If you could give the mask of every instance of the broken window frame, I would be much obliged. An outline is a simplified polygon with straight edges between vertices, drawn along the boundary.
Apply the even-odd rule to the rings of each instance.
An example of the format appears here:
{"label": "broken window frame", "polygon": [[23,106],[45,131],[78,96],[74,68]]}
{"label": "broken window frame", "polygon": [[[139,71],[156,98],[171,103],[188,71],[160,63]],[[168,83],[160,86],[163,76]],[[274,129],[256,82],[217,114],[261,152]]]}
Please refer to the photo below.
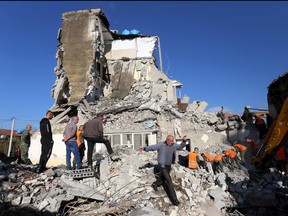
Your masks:
{"label": "broken window frame", "polygon": [[[140,146],[147,146],[152,144],[152,140],[151,137],[153,136],[153,132],[138,132],[132,133],[134,132],[128,132],[130,133],[125,133],[105,134],[105,136],[107,136],[110,141],[112,147],[116,145],[121,145],[119,146],[125,147],[123,146],[133,149],[135,149]],[[140,135],[140,142],[140,143],[135,144],[135,140],[138,140],[139,140],[139,138],[137,138],[135,139],[135,135]],[[132,136],[129,138],[130,142],[131,143],[127,143],[126,141],[128,139],[124,137],[127,136]],[[115,143],[115,136],[121,137],[119,139],[118,137]]]}

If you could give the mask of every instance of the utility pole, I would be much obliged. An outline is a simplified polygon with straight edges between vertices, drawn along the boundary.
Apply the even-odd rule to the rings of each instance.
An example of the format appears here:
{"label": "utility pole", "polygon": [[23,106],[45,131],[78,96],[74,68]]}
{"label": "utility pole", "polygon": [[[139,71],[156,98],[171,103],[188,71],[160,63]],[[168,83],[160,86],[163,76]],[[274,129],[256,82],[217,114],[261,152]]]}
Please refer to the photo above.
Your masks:
{"label": "utility pole", "polygon": [[8,157],[10,157],[12,143],[13,135],[15,120],[14,116],[13,118],[12,116],[12,124],[10,138],[9,146],[8,153]]}
{"label": "utility pole", "polygon": [[160,44],[160,39],[157,35],[156,37],[158,40],[158,49],[159,53],[160,67],[161,72],[163,72],[162,61],[162,56]]}

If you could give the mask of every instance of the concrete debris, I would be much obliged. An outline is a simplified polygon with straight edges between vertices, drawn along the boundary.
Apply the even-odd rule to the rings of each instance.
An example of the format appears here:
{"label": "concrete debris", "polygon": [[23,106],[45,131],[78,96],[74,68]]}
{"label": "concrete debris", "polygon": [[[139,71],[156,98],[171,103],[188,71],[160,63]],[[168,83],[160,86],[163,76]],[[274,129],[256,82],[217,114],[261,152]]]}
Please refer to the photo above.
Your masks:
{"label": "concrete debris", "polygon": [[[211,216],[220,215],[284,215],[288,210],[288,177],[274,169],[267,173],[258,173],[251,164],[252,153],[238,166],[224,162],[223,171],[214,172],[210,162],[207,169],[203,168],[204,162],[201,158],[199,170],[188,169],[188,153],[198,146],[200,152],[216,155],[229,148],[236,142],[247,146],[246,139],[252,139],[259,144],[259,134],[255,126],[244,122],[236,115],[225,118],[223,109],[219,112],[205,112],[208,102],[196,100],[190,104],[187,94],[182,98],[176,93],[183,85],[178,81],[169,79],[163,71],[157,66],[153,51],[160,42],[158,37],[139,34],[131,35],[121,35],[109,29],[109,23],[103,12],[99,9],[63,13],[62,18],[62,27],[58,33],[58,50],[56,54],[57,64],[54,70],[56,79],[51,91],[51,95],[55,101],[51,109],[56,116],[51,121],[54,141],[59,147],[53,149],[52,157],[59,158],[61,149],[65,150],[62,140],[64,128],[70,117],[76,113],[80,117],[79,125],[101,112],[105,114],[104,133],[110,139],[115,155],[109,158],[106,149],[97,144],[93,157],[94,167],[78,170],[66,171],[64,166],[55,166],[38,175],[33,171],[37,168],[32,165],[19,165],[15,162],[4,161],[5,158],[0,158],[0,198],[0,215],[6,215],[10,211],[18,215],[25,210],[33,215],[127,215],[131,216],[142,215],[168,216],[187,215]],[[187,134],[189,139],[185,150],[177,152],[171,173],[177,196],[180,202],[179,206],[172,205],[163,187],[154,190],[151,186],[155,180],[154,167],[157,163],[156,152],[148,152],[136,151],[137,147],[150,145],[164,139],[169,134],[173,134],[178,143],[183,135]],[[31,137],[29,157],[39,160],[40,144],[39,146],[40,134]],[[159,47],[159,57],[161,52]],[[77,54],[81,54],[81,59]]]}
{"label": "concrete debris", "polygon": [[[183,149],[178,156],[178,162],[172,166],[171,174],[180,203],[178,207],[171,204],[162,186],[155,192],[151,186],[155,179],[153,166],[157,164],[156,157],[156,152],[144,152],[131,149],[115,148],[116,156],[121,160],[113,161],[107,158],[105,152],[94,155],[99,161],[95,161],[94,176],[83,176],[83,178],[71,178],[71,172],[80,173],[91,172],[91,168],[77,171],[66,171],[64,166],[50,168],[45,173],[39,174],[29,171],[35,169],[31,164],[30,167],[7,164],[8,169],[1,171],[1,175],[6,177],[1,179],[1,201],[0,208],[6,210],[20,206],[30,206],[39,213],[55,215],[61,213],[76,215],[127,215],[131,216],[138,215],[216,215],[254,215],[255,212],[259,213],[267,211],[279,214],[287,209],[288,201],[286,197],[288,190],[288,177],[273,169],[255,181],[249,178],[249,172],[244,165],[241,169],[229,167],[224,163],[224,172],[218,172],[213,175],[204,169],[194,170],[188,168],[186,164],[180,166],[181,158],[189,153]],[[205,149],[212,153],[215,146]],[[10,206],[4,205],[5,202],[10,202]],[[225,144],[216,147],[222,149]]]}

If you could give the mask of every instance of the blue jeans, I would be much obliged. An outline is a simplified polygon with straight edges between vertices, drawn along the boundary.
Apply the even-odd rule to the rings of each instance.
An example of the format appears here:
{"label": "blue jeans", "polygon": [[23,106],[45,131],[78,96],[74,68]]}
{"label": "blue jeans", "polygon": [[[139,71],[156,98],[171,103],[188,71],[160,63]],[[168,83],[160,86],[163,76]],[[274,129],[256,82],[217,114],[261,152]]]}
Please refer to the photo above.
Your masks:
{"label": "blue jeans", "polygon": [[80,156],[77,143],[76,141],[68,141],[64,144],[66,144],[66,166],[67,170],[71,170],[71,152],[73,153],[75,158],[76,166],[77,169],[81,169],[82,168],[82,164],[80,158]]}

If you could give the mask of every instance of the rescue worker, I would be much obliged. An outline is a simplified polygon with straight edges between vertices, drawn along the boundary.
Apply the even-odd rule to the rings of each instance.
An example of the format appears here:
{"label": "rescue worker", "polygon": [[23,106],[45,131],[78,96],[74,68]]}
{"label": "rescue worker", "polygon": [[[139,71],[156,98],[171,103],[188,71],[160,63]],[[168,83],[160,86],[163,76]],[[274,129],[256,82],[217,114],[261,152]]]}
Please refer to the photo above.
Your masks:
{"label": "rescue worker", "polygon": [[247,145],[248,143],[249,148],[251,151],[252,156],[255,156],[257,154],[259,147],[259,145],[258,144],[253,141],[255,140],[247,139],[246,138]]}
{"label": "rescue worker", "polygon": [[283,144],[278,150],[276,153],[275,157],[276,163],[276,167],[279,171],[284,172],[286,172],[286,157],[287,159],[286,155],[285,150],[283,146]]}
{"label": "rescue worker", "polygon": [[213,167],[212,169],[215,158],[214,156],[208,153],[201,153],[202,158],[203,156],[204,162],[204,168],[207,168],[210,173],[213,174],[214,174],[213,169]]}
{"label": "rescue worker", "polygon": [[264,139],[265,135],[267,131],[267,129],[265,121],[263,119],[256,115],[254,115],[255,121],[255,123],[254,123],[256,127],[259,131],[259,136],[260,140]]}
{"label": "rescue worker", "polygon": [[30,132],[32,128],[32,126],[30,125],[26,125],[26,127],[22,134],[21,135],[20,153],[20,161],[26,164],[30,164],[31,162],[28,157],[28,153],[31,142],[31,136]]}
{"label": "rescue worker", "polygon": [[239,158],[237,156],[237,152],[232,149],[229,149],[225,151],[224,149],[223,152],[222,152],[228,160],[228,163],[232,166],[236,165],[239,169],[241,167],[239,162]]}
{"label": "rescue worker", "polygon": [[237,153],[239,152],[242,162],[245,162],[245,155],[247,148],[247,147],[241,144],[237,143],[233,145]]}
{"label": "rescue worker", "polygon": [[213,169],[215,173],[219,171],[220,170],[222,172],[224,172],[223,163],[223,156],[220,152],[220,154],[217,154],[215,157],[215,159],[213,164],[213,166],[214,164]]}
{"label": "rescue worker", "polygon": [[193,152],[190,152],[188,158],[188,167],[192,169],[199,169],[199,162],[200,162],[198,154],[199,153],[199,149],[196,147],[195,147]]}
{"label": "rescue worker", "polygon": [[[84,158],[86,148],[85,147],[84,139],[82,135],[84,130],[83,129],[83,125],[80,125],[76,133],[76,137],[77,137],[76,141],[77,143],[80,156],[80,160],[82,164],[83,162],[83,156]],[[77,168],[76,167],[75,160],[75,156],[73,159],[73,169]]]}

